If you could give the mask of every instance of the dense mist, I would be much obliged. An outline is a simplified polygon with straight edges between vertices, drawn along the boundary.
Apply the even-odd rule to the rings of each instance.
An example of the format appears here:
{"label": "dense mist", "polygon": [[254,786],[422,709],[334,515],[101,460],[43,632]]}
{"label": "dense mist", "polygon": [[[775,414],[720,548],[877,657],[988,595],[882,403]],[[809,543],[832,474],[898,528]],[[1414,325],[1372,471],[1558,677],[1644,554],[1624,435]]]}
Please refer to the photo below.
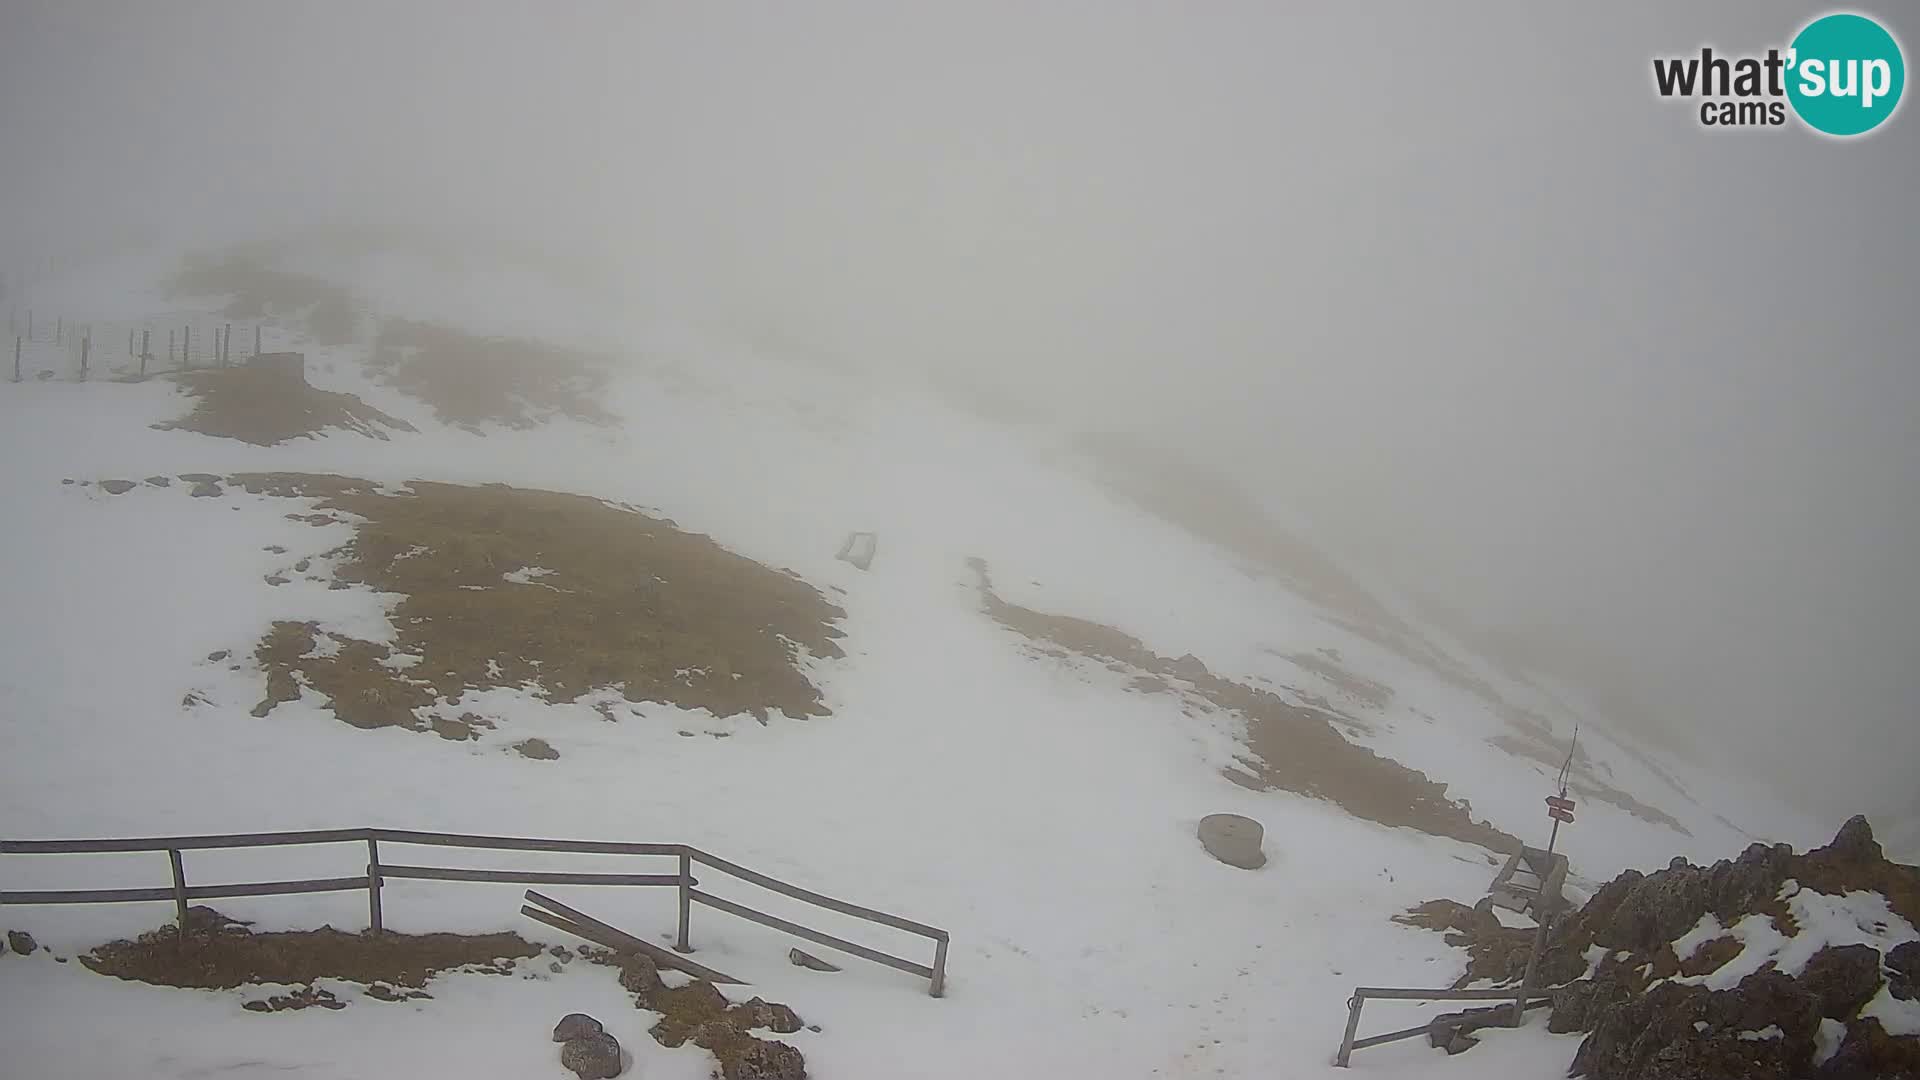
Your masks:
{"label": "dense mist", "polygon": [[[1659,728],[1706,760],[1752,769],[1824,814],[1913,809],[1911,765],[1920,753],[1920,305],[1915,305],[1920,121],[1911,105],[1869,138],[1832,141],[1795,128],[1713,133],[1651,86],[1653,55],[1783,44],[1812,12],[1793,4],[1632,7],[1206,4],[87,3],[9,1],[0,11],[0,270],[142,245],[186,249],[342,226],[434,232],[540,256],[591,278],[630,310],[757,327],[806,354],[1010,396],[1064,430],[1127,430],[1224,472],[1333,552],[1386,575],[1522,659],[1589,683],[1634,725]],[[1911,64],[1920,20],[1904,5],[1864,4],[1906,37]]]}

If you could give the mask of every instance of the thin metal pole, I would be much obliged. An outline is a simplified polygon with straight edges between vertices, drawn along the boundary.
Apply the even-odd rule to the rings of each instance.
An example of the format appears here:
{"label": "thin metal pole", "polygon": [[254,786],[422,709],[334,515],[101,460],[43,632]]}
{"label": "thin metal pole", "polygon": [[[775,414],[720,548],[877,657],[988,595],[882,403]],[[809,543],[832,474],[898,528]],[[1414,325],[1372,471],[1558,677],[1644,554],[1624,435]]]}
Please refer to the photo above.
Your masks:
{"label": "thin metal pole", "polygon": [[1349,1001],[1349,1016],[1341,1044],[1334,1061],[1335,1066],[1343,1068],[1348,1067],[1361,1015],[1364,998],[1356,991]]}
{"label": "thin metal pole", "polygon": [[80,356],[80,374],[82,381],[87,377],[89,364],[90,350],[90,334],[82,337]]}
{"label": "thin metal pole", "polygon": [[946,976],[946,966],[949,942],[947,938],[943,937],[937,941],[930,991],[930,997],[939,998],[944,995],[944,987]]}
{"label": "thin metal pole", "polygon": [[693,951],[689,941],[691,901],[691,860],[689,852],[682,850],[679,856],[678,917],[678,937],[675,946],[676,952],[689,953]]}
{"label": "thin metal pole", "polygon": [[231,322],[225,325],[222,337],[221,356],[221,366],[225,367],[231,365]]}
{"label": "thin metal pole", "polygon": [[191,368],[191,328],[190,324],[183,328],[182,368]]}
{"label": "thin metal pole", "polygon": [[22,378],[21,371],[21,362],[22,338],[16,335],[14,354],[14,369],[13,378],[15,382],[20,382]]}
{"label": "thin metal pole", "polygon": [[168,849],[171,866],[176,907],[178,938],[183,946],[187,940],[188,904],[181,851],[177,849]]}
{"label": "thin metal pole", "polygon": [[368,865],[367,869],[369,896],[369,904],[371,929],[374,934],[380,934],[384,931],[381,895],[383,882],[376,838],[369,837],[366,842],[368,850]]}
{"label": "thin metal pole", "polygon": [[254,339],[253,356],[258,357],[261,353],[261,329],[260,325],[256,324],[254,335]]}

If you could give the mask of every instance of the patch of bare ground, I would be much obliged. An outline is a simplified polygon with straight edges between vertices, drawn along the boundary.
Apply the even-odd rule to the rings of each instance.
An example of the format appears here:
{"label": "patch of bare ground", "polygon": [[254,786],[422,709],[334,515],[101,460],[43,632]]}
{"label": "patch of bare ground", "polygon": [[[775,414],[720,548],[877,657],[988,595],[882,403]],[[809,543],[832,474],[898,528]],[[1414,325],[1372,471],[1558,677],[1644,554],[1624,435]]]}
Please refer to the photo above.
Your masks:
{"label": "patch of bare ground", "polygon": [[82,964],[97,973],[156,985],[208,989],[230,989],[252,984],[288,984],[303,987],[268,1009],[339,1006],[331,994],[310,986],[317,979],[334,979],[381,987],[375,997],[388,1000],[425,996],[420,990],[432,976],[450,969],[508,975],[517,961],[538,956],[541,948],[510,932],[479,935],[346,932],[329,927],[300,931],[255,932],[204,907],[189,910],[189,932],[183,942],[173,925],[146,932],[134,939],[107,942],[79,958]]}
{"label": "patch of bare ground", "polygon": [[1392,702],[1393,690],[1384,684],[1358,675],[1341,666],[1337,650],[1322,650],[1314,653],[1273,654],[1279,655],[1301,668],[1317,675],[1343,694],[1362,705],[1377,710],[1384,709]]}
{"label": "patch of bare ground", "polygon": [[1237,712],[1245,720],[1247,743],[1238,768],[1226,771],[1228,779],[1255,790],[1286,790],[1333,802],[1352,815],[1390,826],[1403,826],[1505,852],[1519,849],[1519,840],[1472,817],[1470,805],[1446,798],[1445,785],[1347,740],[1338,731],[1338,715],[1288,702],[1277,695],[1215,676],[1194,656],[1166,659],[1123,631],[1077,618],[1039,612],[1004,601],[994,592],[985,562],[971,559],[985,609],[996,621],[1033,641],[1098,661],[1121,665],[1160,683],[1135,682],[1135,687],[1182,694],[1209,707]]}
{"label": "patch of bare ground", "polygon": [[619,968],[621,986],[634,994],[636,1007],[660,1013],[662,1018],[648,1032],[663,1047],[679,1047],[690,1042],[713,1053],[720,1064],[720,1076],[726,1080],[806,1080],[805,1060],[800,1051],[789,1044],[752,1035],[755,1030],[769,1030],[779,1035],[800,1031],[805,1024],[790,1007],[756,997],[743,1004],[733,1005],[711,982],[699,981],[671,988],[664,984],[653,961],[646,956],[597,950],[584,953],[590,960]]}
{"label": "patch of bare ground", "polygon": [[342,429],[385,441],[388,430],[415,431],[411,425],[362,402],[356,395],[321,390],[292,375],[270,369],[240,366],[230,368],[177,374],[171,377],[195,400],[192,412],[182,419],[154,425],[158,430],[189,430],[216,437],[230,438],[257,445],[273,445],[299,437],[312,437],[328,429]]}
{"label": "patch of bare ground", "polygon": [[[609,690],[632,702],[659,702],[729,716],[747,712],[765,724],[774,709],[796,718],[829,712],[800,666],[804,656],[838,658],[841,610],[798,576],[761,565],[668,521],[584,496],[495,485],[475,487],[415,481],[406,491],[384,491],[369,482],[329,475],[244,474],[227,481],[252,493],[314,500],[315,511],[300,520],[352,523],[355,537],[328,555],[335,585],[358,585],[401,597],[390,614],[397,638],[391,645],[324,634],[314,622],[273,623],[254,651],[268,681],[256,715],[300,697],[303,684],[325,695],[338,719],[361,728],[398,727],[465,741],[494,721],[457,705],[466,690],[522,686],[557,704]],[[543,743],[520,750],[529,757],[551,756],[553,748]]]}
{"label": "patch of bare ground", "polygon": [[[1591,769],[1582,767],[1583,754],[1577,753],[1574,766],[1569,775],[1569,790],[1582,798],[1610,804],[1644,821],[1667,827],[1684,835],[1692,835],[1678,819],[1599,779]],[[1502,734],[1487,738],[1488,743],[1510,754],[1532,760],[1557,770],[1565,760],[1565,750],[1516,735]]]}
{"label": "patch of bare ground", "polygon": [[165,285],[170,296],[226,296],[231,298],[223,313],[226,318],[251,321],[273,316],[301,316],[309,337],[319,345],[341,345],[353,342],[358,336],[358,316],[349,290],[320,278],[276,269],[263,260],[249,255],[231,253],[218,256],[189,258]]}
{"label": "patch of bare ground", "polygon": [[370,362],[373,372],[390,385],[428,404],[443,422],[475,430],[489,424],[525,429],[559,416],[597,424],[612,424],[617,420],[595,400],[608,381],[606,373],[591,355],[544,343],[519,339],[479,337],[429,323],[395,320],[383,325]]}

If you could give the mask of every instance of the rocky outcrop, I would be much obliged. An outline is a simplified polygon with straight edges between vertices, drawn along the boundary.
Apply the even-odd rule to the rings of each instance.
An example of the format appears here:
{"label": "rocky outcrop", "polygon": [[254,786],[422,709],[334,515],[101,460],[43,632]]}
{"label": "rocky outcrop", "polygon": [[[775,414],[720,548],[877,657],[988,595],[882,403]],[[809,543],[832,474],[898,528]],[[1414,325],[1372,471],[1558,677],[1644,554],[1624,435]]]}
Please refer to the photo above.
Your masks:
{"label": "rocky outcrop", "polygon": [[[1701,868],[1679,858],[1651,875],[1629,870],[1600,888],[1583,907],[1555,925],[1539,967],[1542,984],[1554,988],[1550,1031],[1585,1034],[1569,1075],[1601,1080],[1846,1080],[1901,1077],[1920,1080],[1920,1037],[1890,1034],[1869,1008],[1883,993],[1901,1002],[1913,1000],[1920,947],[1899,924],[1920,925],[1920,869],[1887,861],[1865,819],[1855,817],[1825,846],[1799,855],[1785,845],[1753,844],[1737,858]],[[1470,953],[1466,981],[1516,982],[1524,968],[1529,932],[1502,927],[1489,915],[1450,901],[1433,901],[1396,920],[1441,931]],[[1846,924],[1842,932],[1798,923],[1862,893],[1876,893],[1899,919],[1880,917],[1867,945],[1856,937],[1876,923]],[[1854,937],[1819,948],[1793,970],[1782,970],[1775,954],[1762,953],[1729,972],[1722,970],[1743,955],[1754,935],[1770,940],[1828,933],[1813,944]],[[1809,891],[1819,903],[1804,907]]]}
{"label": "rocky outcrop", "polygon": [[786,1043],[758,1037],[751,1033],[758,1030],[789,1033],[801,1030],[805,1023],[788,1006],[756,997],[734,1006],[712,982],[698,981],[679,986],[666,986],[651,958],[637,954],[601,954],[598,960],[620,967],[620,985],[634,994],[636,1007],[660,1013],[662,1018],[648,1031],[655,1041],[672,1049],[690,1043],[714,1053],[722,1080],[806,1080],[805,1059],[798,1049]]}

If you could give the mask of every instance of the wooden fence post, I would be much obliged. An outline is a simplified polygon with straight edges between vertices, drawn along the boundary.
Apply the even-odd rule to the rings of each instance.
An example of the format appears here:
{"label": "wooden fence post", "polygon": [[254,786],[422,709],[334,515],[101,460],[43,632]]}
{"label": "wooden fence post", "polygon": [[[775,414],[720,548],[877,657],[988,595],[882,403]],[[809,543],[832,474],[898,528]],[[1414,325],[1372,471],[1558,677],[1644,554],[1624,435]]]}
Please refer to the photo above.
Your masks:
{"label": "wooden fence post", "polygon": [[191,368],[192,364],[191,343],[191,325],[189,324],[183,328],[182,368]]}
{"label": "wooden fence post", "polygon": [[175,346],[176,332],[170,327],[168,339],[168,351],[167,364],[170,369],[175,365]]}
{"label": "wooden fence post", "polygon": [[141,330],[140,358],[140,373],[143,378],[147,373],[147,366],[150,353],[150,331],[145,329]]}
{"label": "wooden fence post", "polygon": [[931,980],[930,997],[939,998],[943,996],[946,973],[946,966],[949,941],[944,936],[937,940],[936,951]]}
{"label": "wooden fence post", "polygon": [[87,378],[90,354],[90,334],[83,336],[81,343],[80,360],[80,376],[83,381]]}
{"label": "wooden fence post", "polygon": [[172,870],[176,908],[178,937],[183,946],[187,939],[188,905],[181,851],[169,848],[168,852]]}
{"label": "wooden fence post", "polygon": [[367,876],[368,880],[370,921],[371,931],[377,935],[384,931],[381,893],[382,885],[381,867],[376,839],[370,836],[367,840],[368,856]]}
{"label": "wooden fence post", "polygon": [[261,353],[261,328],[259,324],[256,324],[254,335],[254,339],[253,356],[258,357]]}
{"label": "wooden fence post", "polygon": [[691,900],[691,860],[689,852],[682,850],[679,855],[678,916],[678,937],[675,947],[676,951],[683,953],[693,952],[689,939]]}
{"label": "wooden fence post", "polygon": [[221,363],[223,367],[231,365],[231,336],[232,326],[229,322],[224,327],[222,348]]}
{"label": "wooden fence post", "polygon": [[16,335],[14,354],[14,370],[13,381],[20,382],[22,378],[21,371],[21,360],[22,338]]}
{"label": "wooden fence post", "polygon": [[136,355],[135,348],[136,333],[134,328],[129,327],[129,341],[128,354],[131,358]]}
{"label": "wooden fence post", "polygon": [[1355,1039],[1363,1005],[1363,997],[1357,991],[1349,1000],[1349,1016],[1342,1042],[1334,1061],[1335,1066],[1343,1068],[1349,1067],[1350,1057]]}

